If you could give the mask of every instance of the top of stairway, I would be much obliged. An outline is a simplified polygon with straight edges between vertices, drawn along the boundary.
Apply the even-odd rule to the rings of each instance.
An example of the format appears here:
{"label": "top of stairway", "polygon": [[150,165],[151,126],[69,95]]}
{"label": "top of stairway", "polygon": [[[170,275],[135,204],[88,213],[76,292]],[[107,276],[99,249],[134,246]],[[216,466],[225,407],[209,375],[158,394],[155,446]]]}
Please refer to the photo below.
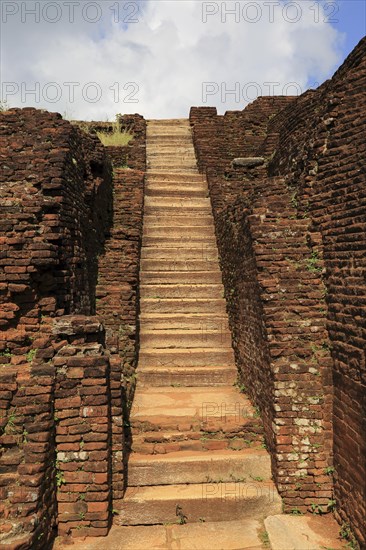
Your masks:
{"label": "top of stairway", "polygon": [[147,124],[167,125],[184,124],[189,124],[189,120],[188,118],[184,118],[182,119],[151,119],[147,120]]}

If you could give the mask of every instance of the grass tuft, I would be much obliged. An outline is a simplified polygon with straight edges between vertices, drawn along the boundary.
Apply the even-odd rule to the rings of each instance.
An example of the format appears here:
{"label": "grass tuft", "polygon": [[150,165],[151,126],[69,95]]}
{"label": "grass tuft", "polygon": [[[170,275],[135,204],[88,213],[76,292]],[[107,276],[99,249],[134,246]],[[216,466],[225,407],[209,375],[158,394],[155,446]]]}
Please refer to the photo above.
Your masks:
{"label": "grass tuft", "polygon": [[104,146],[125,146],[134,138],[134,134],[128,129],[121,129],[117,121],[113,125],[112,132],[97,132],[98,137]]}

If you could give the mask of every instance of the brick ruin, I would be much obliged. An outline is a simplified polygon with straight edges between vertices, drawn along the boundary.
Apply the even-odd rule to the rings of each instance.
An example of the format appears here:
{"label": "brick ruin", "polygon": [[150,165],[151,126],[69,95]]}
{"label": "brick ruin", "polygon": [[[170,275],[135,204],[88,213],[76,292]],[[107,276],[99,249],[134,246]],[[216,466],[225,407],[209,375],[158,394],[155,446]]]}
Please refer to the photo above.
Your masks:
{"label": "brick ruin", "polygon": [[[287,512],[334,513],[341,524],[349,525],[363,549],[366,544],[366,480],[365,249],[366,242],[365,133],[366,39],[362,40],[331,80],[299,97],[262,97],[243,110],[218,116],[214,108],[191,108],[190,118],[199,169],[207,175],[240,384],[260,409],[274,477]],[[129,410],[133,399],[139,343],[139,273],[146,163],[146,121],[139,115],[120,116],[121,125],[132,130],[134,138],[126,147],[103,147],[94,130],[110,130],[109,123],[72,124],[56,114],[28,108],[0,112],[0,262],[0,496],[0,543],[5,549],[47,548],[56,534],[106,536],[112,523],[114,505],[124,497],[129,439]]]}

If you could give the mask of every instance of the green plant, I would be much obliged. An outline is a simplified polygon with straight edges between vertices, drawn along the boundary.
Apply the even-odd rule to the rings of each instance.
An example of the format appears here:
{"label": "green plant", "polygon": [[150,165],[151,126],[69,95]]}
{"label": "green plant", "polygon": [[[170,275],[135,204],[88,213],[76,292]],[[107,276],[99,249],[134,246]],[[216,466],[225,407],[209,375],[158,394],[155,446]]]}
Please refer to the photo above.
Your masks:
{"label": "green plant", "polygon": [[28,362],[32,362],[37,353],[38,349],[32,349],[27,353],[26,358]]}
{"label": "green plant", "polygon": [[24,444],[28,443],[28,438],[27,440],[28,432],[28,431],[24,429],[23,428],[22,437],[22,443]]}
{"label": "green plant", "polygon": [[291,198],[290,200],[292,207],[296,208],[298,207],[297,192],[298,191],[295,191],[291,193]]}
{"label": "green plant", "polygon": [[262,543],[262,544],[265,548],[269,548],[270,544],[269,536],[267,531],[265,530],[263,530],[259,532],[259,537]]}
{"label": "green plant", "polygon": [[311,509],[313,514],[315,514],[320,515],[324,513],[323,507],[322,506],[315,503],[311,503]]}
{"label": "green plant", "polygon": [[250,476],[254,481],[261,482],[263,481],[263,477],[259,476],[254,476],[250,475]]}
{"label": "green plant", "polygon": [[336,500],[334,499],[332,499],[328,501],[327,506],[328,511],[334,511],[336,508]]}
{"label": "green plant", "polygon": [[7,419],[7,422],[4,428],[4,432],[7,434],[12,434],[16,433],[15,418],[16,420],[16,406],[10,413]]}
{"label": "green plant", "polygon": [[240,393],[245,393],[247,390],[246,386],[237,381],[235,384],[234,382],[234,386],[238,389]]}
{"label": "green plant", "polygon": [[66,484],[66,481],[64,477],[64,473],[60,470],[59,463],[56,459],[55,463],[56,473],[55,477],[56,479],[56,484],[59,489],[63,484]]}
{"label": "green plant", "polygon": [[327,297],[326,296],[328,295],[328,288],[324,285],[321,295],[321,296],[323,299]]}
{"label": "green plant", "polygon": [[233,481],[237,483],[244,482],[246,482],[246,478],[244,477],[238,477],[236,476],[232,473],[230,473],[229,476],[231,479]]}
{"label": "green plant", "polygon": [[314,273],[318,273],[322,272],[322,268],[319,264],[319,259],[317,251],[313,251],[310,257],[305,260],[305,265],[307,270]]}
{"label": "green plant", "polygon": [[298,508],[294,508],[292,509],[291,509],[290,513],[294,515],[302,515],[302,513]]}
{"label": "green plant", "polygon": [[335,468],[333,466],[329,466],[324,469],[324,473],[327,475],[331,475],[335,472]]}
{"label": "green plant", "polygon": [[260,411],[259,407],[255,406],[257,407],[255,407],[254,418],[259,418],[260,416]]}
{"label": "green plant", "polygon": [[66,482],[64,478],[64,475],[62,471],[58,470],[56,473],[56,484],[58,488],[62,486],[64,484],[66,484]]}
{"label": "green plant", "polygon": [[352,550],[359,550],[359,546],[351,529],[349,523],[344,522],[341,526],[340,531],[340,537],[344,540],[348,541],[346,547],[351,549]]}
{"label": "green plant", "polygon": [[103,145],[108,146],[123,146],[128,145],[129,142],[134,138],[134,134],[128,129],[122,129],[118,121],[117,121],[112,124],[112,132],[105,132],[101,131],[96,133]]}
{"label": "green plant", "polygon": [[187,523],[187,516],[184,515],[182,508],[178,503],[176,506],[176,515],[178,518],[178,523],[182,525]]}
{"label": "green plant", "polygon": [[12,353],[10,352],[9,348],[6,348],[4,351],[0,352],[0,356],[3,357],[7,357],[11,358],[12,357]]}

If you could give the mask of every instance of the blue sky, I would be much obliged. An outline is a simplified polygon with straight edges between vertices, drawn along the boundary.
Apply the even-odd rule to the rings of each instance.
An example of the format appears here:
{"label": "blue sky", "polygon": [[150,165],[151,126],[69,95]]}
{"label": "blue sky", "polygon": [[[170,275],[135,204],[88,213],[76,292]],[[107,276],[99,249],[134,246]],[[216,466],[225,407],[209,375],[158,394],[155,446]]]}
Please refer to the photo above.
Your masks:
{"label": "blue sky", "polygon": [[345,34],[345,40],[342,47],[343,59],[345,59],[358,43],[362,37],[366,35],[366,1],[362,0],[343,0],[338,2],[339,8],[339,12],[334,18],[338,20],[338,23],[333,23],[333,26],[338,30]]}
{"label": "blue sky", "polygon": [[[0,7],[9,11],[16,7],[16,13],[2,13],[0,63],[3,99],[11,106],[32,106],[60,112],[70,118],[102,120],[113,120],[116,113],[140,113],[147,118],[187,117],[191,105],[215,105],[219,113],[242,108],[259,95],[298,95],[310,87],[316,87],[332,75],[366,32],[365,2],[357,0],[258,0],[254,1],[154,0],[77,0],[73,18],[67,11],[64,0],[48,1],[3,0]],[[23,6],[49,6],[49,10],[37,17],[22,12]]]}

